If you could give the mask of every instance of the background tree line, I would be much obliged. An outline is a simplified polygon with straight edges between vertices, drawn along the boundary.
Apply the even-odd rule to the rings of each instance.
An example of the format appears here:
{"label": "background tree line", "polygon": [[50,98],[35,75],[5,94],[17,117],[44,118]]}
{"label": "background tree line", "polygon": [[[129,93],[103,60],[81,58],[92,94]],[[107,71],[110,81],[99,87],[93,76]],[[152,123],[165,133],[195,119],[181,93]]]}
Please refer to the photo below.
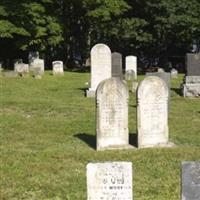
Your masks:
{"label": "background tree line", "polygon": [[75,61],[79,60],[80,66],[84,63],[90,52],[91,47],[98,42],[108,44],[112,51],[116,51],[121,53],[125,56],[130,54],[138,56],[140,66],[144,68],[157,65],[163,67],[167,67],[169,60],[174,64],[183,62],[184,54],[189,51],[194,40],[200,45],[200,0],[98,0],[1,0],[0,5],[0,60],[13,60],[17,58],[22,58],[27,63],[28,51],[39,51],[41,55],[50,66],[51,61],[62,59],[68,68],[73,68]]}

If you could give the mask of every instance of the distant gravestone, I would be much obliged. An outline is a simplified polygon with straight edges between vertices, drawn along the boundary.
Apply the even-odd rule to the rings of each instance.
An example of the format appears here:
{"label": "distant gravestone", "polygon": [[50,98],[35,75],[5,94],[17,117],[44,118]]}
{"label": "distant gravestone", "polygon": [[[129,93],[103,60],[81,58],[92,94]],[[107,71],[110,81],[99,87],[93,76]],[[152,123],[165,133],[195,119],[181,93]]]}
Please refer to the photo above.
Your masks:
{"label": "distant gravestone", "polygon": [[64,73],[63,66],[63,62],[61,61],[54,61],[53,63],[52,61],[53,69],[53,74],[56,75],[63,75]]}
{"label": "distant gravestone", "polygon": [[193,162],[186,161],[182,162],[182,200],[200,200],[200,162]]}
{"label": "distant gravestone", "polygon": [[97,150],[113,149],[117,149],[130,148],[129,143],[128,119],[128,101],[129,95],[127,85],[122,81],[118,78],[111,78],[101,82],[98,87],[97,92],[97,113],[96,115],[97,125],[96,129],[97,133]]}
{"label": "distant gravestone", "polygon": [[96,89],[100,82],[106,79],[111,77],[111,53],[110,49],[107,45],[103,44],[97,44],[92,48],[91,53],[91,89],[90,87],[88,91],[87,89],[87,97],[94,97],[95,95]]}
{"label": "distant gravestone", "polygon": [[200,53],[195,54],[191,54],[191,53],[186,55],[186,61],[187,75],[185,76],[185,80],[182,87],[183,89],[183,93],[184,97],[200,97]]}
{"label": "distant gravestone", "polygon": [[135,72],[134,71],[129,69],[129,71],[128,69],[125,73],[125,80],[127,81],[131,81],[135,80]]}
{"label": "distant gravestone", "polygon": [[33,69],[34,77],[37,79],[41,79],[44,72],[43,72],[42,68],[38,67],[34,67]]}
{"label": "distant gravestone", "polygon": [[137,95],[137,118],[138,140],[138,144],[139,148],[147,147],[160,146],[171,146],[168,142],[168,89],[166,84],[161,78],[154,76],[149,76],[144,79],[140,84],[138,88]]}
{"label": "distant gravestone", "polygon": [[32,67],[35,68],[40,68],[41,73],[44,73],[44,60],[42,59],[35,59],[32,64]]}
{"label": "distant gravestone", "polygon": [[177,70],[173,68],[172,70],[171,68],[171,78],[178,78],[178,71]]}
{"label": "distant gravestone", "polygon": [[188,53],[186,56],[186,64],[187,72],[187,76],[200,76],[200,53],[195,54],[193,53]]}
{"label": "distant gravestone", "polygon": [[132,163],[130,162],[106,162],[104,163],[89,163],[87,166],[87,200],[131,200],[133,199],[132,188]]}
{"label": "distant gravestone", "polygon": [[125,71],[132,70],[134,71],[135,75],[135,79],[137,79],[137,57],[135,56],[126,56],[125,63],[126,63],[125,70]]}
{"label": "distant gravestone", "polygon": [[28,64],[20,63],[15,63],[14,66],[14,71],[18,73],[19,75],[24,76],[24,75],[29,73],[29,65]]}
{"label": "distant gravestone", "polygon": [[120,53],[116,52],[115,52],[113,53],[112,54],[112,77],[116,77],[123,78],[122,67],[122,55]]}

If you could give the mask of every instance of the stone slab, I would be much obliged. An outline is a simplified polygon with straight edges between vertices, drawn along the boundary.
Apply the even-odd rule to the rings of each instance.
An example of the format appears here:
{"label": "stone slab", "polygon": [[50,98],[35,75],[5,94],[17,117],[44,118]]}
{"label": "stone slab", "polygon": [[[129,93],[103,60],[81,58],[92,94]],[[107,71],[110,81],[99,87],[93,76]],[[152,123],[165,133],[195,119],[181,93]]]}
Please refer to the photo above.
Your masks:
{"label": "stone slab", "polygon": [[187,54],[186,55],[186,64],[187,72],[187,76],[200,76],[200,53],[197,54],[193,53],[189,53]]}
{"label": "stone slab", "polygon": [[122,65],[122,55],[120,53],[116,52],[115,52],[113,53],[112,54],[112,77],[116,77],[123,78]]}
{"label": "stone slab", "polygon": [[133,200],[132,187],[132,163],[130,162],[107,162],[103,163],[89,163],[87,166],[87,200]]}
{"label": "stone slab", "polygon": [[200,83],[185,83],[187,84],[183,84],[183,93],[184,97],[200,97]]}
{"label": "stone slab", "polygon": [[194,162],[187,161],[183,161],[182,164],[182,191],[182,200],[200,200],[200,164],[199,160],[198,162],[192,161]]}
{"label": "stone slab", "polygon": [[137,57],[135,56],[129,55],[131,56],[126,56],[125,61],[125,66],[126,64],[125,69],[125,71],[132,70],[134,71],[135,75],[135,79],[137,79]]}

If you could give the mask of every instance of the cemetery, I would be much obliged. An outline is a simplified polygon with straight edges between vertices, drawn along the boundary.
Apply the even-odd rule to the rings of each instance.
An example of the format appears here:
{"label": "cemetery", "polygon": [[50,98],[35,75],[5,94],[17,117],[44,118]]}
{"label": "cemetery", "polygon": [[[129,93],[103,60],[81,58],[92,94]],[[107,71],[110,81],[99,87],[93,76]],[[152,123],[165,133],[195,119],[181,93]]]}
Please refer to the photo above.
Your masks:
{"label": "cemetery", "polygon": [[[0,16],[5,17],[0,22],[0,55],[0,115],[1,157],[0,180],[1,188],[0,199],[5,200],[137,200],[200,200],[200,46],[198,21],[200,2],[193,0],[194,5],[184,1],[187,6],[179,5],[182,11],[189,5],[196,15],[185,12],[190,17],[191,29],[187,36],[181,32],[188,28],[182,15],[178,14],[177,1],[161,2],[157,4],[150,1],[144,2],[132,2],[128,0],[92,2],[86,0],[74,2],[62,1],[38,1],[16,4],[14,11],[10,1],[0,3]],[[172,26],[182,22],[183,30],[179,27],[176,34],[172,31],[161,39],[158,25],[164,19],[156,15],[164,9],[170,16],[174,15],[173,9],[177,11],[176,22],[169,17],[167,24]],[[26,11],[32,26],[31,30],[25,27],[27,22],[22,14]],[[154,15],[156,26],[150,24]],[[23,27],[18,27],[17,19]],[[134,10],[134,6],[138,9],[139,13]],[[59,10],[60,16],[55,15]],[[158,34],[156,38],[155,30]]]}

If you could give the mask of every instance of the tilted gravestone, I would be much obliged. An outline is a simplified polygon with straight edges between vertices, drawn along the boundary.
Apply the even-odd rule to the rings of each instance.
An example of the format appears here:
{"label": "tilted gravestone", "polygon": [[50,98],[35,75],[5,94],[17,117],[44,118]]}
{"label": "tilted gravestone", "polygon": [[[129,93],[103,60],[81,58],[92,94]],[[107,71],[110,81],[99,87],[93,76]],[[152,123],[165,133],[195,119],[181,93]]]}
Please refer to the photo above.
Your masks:
{"label": "tilted gravestone", "polygon": [[182,164],[182,196],[182,200],[199,200],[200,198],[200,162],[198,162],[192,161],[194,162],[187,161],[183,161]]}
{"label": "tilted gravestone", "polygon": [[191,53],[186,55],[186,62],[187,74],[185,77],[185,79],[183,85],[183,93],[184,97],[200,97],[200,53],[195,54],[191,54]]}
{"label": "tilted gravestone", "polygon": [[132,70],[133,70],[135,75],[135,79],[137,79],[137,57],[135,56],[126,56],[125,61],[125,71]]}
{"label": "tilted gravestone", "polygon": [[96,120],[97,128],[96,126],[97,142],[97,150],[113,149],[117,149],[130,148],[129,141],[128,118],[128,101],[129,95],[127,85],[122,81],[118,78],[112,78],[105,80],[100,83],[97,89],[96,99],[97,103],[96,114]]}
{"label": "tilted gravestone", "polygon": [[54,61],[53,63],[52,61],[53,69],[53,75],[64,75],[63,64],[63,62],[61,61]]}
{"label": "tilted gravestone", "polygon": [[91,53],[91,86],[87,92],[87,97],[94,97],[97,87],[101,81],[111,77],[111,53],[110,49],[107,45],[103,44],[97,44],[92,48]]}
{"label": "tilted gravestone", "polygon": [[122,65],[122,55],[120,53],[116,52],[115,52],[113,53],[112,54],[112,77],[116,77],[123,78]]}
{"label": "tilted gravestone", "polygon": [[132,188],[132,163],[130,162],[106,162],[104,163],[89,163],[87,166],[87,200],[131,200],[133,199]]}
{"label": "tilted gravestone", "polygon": [[154,76],[148,76],[141,82],[138,88],[137,93],[137,118],[138,140],[138,147],[141,148],[145,147],[162,146],[168,146],[172,145],[168,141],[168,88],[165,82],[161,78]]}

